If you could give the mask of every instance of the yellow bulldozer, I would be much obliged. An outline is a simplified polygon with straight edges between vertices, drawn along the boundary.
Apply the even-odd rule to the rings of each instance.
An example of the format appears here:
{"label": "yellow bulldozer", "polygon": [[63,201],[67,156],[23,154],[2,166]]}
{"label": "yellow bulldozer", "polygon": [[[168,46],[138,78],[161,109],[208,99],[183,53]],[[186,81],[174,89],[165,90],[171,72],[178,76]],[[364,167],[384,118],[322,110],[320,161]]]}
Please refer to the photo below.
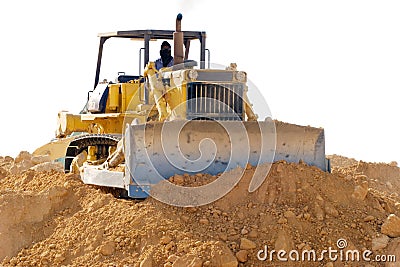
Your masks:
{"label": "yellow bulldozer", "polygon": [[[249,164],[256,166],[283,160],[290,162],[302,161],[329,172],[329,162],[325,156],[325,138],[323,129],[296,125],[273,120],[269,117],[259,121],[247,96],[249,90],[246,72],[237,69],[236,63],[223,68],[210,68],[209,51],[206,47],[206,31],[181,31],[182,14],[176,17],[176,30],[136,30],[99,34],[100,40],[94,87],[88,94],[86,105],[79,115],[61,111],[58,115],[58,123],[54,140],[34,151],[34,155],[48,155],[53,160],[63,162],[65,172],[74,172],[79,173],[84,183],[122,189],[128,196],[134,198],[144,198],[148,196],[152,188],[160,182],[176,174],[185,174],[208,173],[212,175],[219,174]],[[143,74],[131,75],[119,73],[115,81],[109,82],[100,79],[104,44],[111,39],[125,39],[143,42],[143,47],[139,51],[139,68],[143,70]],[[157,69],[154,62],[150,61],[150,47],[153,41],[173,40],[173,65]],[[199,53],[199,62],[189,59],[190,44],[198,41]],[[257,180],[253,186],[253,190],[257,188],[262,180]]]}

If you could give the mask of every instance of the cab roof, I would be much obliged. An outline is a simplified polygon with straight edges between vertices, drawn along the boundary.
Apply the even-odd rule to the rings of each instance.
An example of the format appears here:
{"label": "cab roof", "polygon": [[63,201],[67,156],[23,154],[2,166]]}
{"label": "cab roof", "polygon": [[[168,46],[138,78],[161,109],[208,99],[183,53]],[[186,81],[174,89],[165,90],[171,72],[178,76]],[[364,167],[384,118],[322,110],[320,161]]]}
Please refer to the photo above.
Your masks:
{"label": "cab roof", "polygon": [[[102,33],[98,33],[98,37],[108,38],[113,37],[129,38],[136,39],[148,39],[146,38],[153,39],[173,39],[173,33],[176,31],[166,30],[157,30],[150,29],[146,30],[138,30],[122,31]],[[189,40],[198,39],[202,39],[207,33],[203,31],[183,31],[184,39]]]}

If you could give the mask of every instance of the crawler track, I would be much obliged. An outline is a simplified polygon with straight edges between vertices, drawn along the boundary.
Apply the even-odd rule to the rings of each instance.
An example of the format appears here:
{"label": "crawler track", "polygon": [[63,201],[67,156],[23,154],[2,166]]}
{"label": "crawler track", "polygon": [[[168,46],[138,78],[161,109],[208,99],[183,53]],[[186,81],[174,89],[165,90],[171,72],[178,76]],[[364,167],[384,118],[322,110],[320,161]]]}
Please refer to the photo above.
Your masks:
{"label": "crawler track", "polygon": [[116,146],[118,142],[122,136],[115,135],[101,134],[84,134],[86,135],[77,136],[77,138],[72,141],[69,145],[67,149],[65,160],[64,168],[65,172],[69,172],[72,161],[76,156],[85,150],[87,150],[88,146],[97,146],[99,153],[104,154],[101,156],[108,156],[104,153],[107,153],[109,147]]}

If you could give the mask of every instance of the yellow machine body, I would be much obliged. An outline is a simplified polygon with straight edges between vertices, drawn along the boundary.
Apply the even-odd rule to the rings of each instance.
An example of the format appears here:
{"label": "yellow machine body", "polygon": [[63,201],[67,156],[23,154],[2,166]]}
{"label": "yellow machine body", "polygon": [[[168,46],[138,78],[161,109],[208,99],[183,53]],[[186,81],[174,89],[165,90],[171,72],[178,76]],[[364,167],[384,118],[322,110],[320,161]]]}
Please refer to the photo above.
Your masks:
{"label": "yellow machine body", "polygon": [[[323,129],[283,123],[267,118],[263,121],[259,121],[247,96],[248,89],[246,72],[237,70],[236,64],[232,63],[227,67],[215,69],[205,67],[205,32],[181,31],[180,21],[183,17],[178,14],[176,31],[159,31],[155,30],[131,31],[101,34],[94,90],[89,92],[87,104],[81,113],[75,114],[61,111],[58,115],[58,122],[55,139],[34,151],[34,155],[48,155],[51,159],[63,161],[66,172],[73,171],[80,172],[82,180],[86,183],[125,189],[130,197],[146,197],[152,185],[177,173],[188,173],[205,172],[213,175],[240,166],[245,168],[246,164],[270,163],[280,160],[292,162],[304,161],[325,171],[329,171],[329,163],[325,157],[325,138]],[[99,82],[99,77],[102,51],[105,41],[113,37],[144,40],[144,55],[144,75],[131,76],[119,73],[116,82]],[[157,69],[155,62],[149,61],[149,46],[152,39],[174,39],[174,66]],[[200,40],[200,64],[187,60],[191,40]],[[215,147],[219,151],[206,158],[198,150],[203,146],[205,152],[213,151],[214,145],[205,140],[215,140]],[[230,161],[232,154],[236,155],[235,161]],[[157,171],[161,175],[157,177],[153,174]],[[245,156],[245,151],[250,152],[249,157]],[[209,166],[202,169],[203,164]],[[113,170],[120,167],[118,171]]]}
{"label": "yellow machine body", "polygon": [[121,134],[126,123],[131,123],[133,119],[137,119],[142,123],[146,122],[146,118],[150,115],[153,104],[145,104],[143,100],[144,96],[143,84],[133,81],[126,83],[109,84],[107,94],[105,97],[107,100],[104,113],[73,114],[66,112],[60,112],[58,115],[58,125],[56,135],[56,137],[64,137],[76,132],[83,132],[95,134]]}

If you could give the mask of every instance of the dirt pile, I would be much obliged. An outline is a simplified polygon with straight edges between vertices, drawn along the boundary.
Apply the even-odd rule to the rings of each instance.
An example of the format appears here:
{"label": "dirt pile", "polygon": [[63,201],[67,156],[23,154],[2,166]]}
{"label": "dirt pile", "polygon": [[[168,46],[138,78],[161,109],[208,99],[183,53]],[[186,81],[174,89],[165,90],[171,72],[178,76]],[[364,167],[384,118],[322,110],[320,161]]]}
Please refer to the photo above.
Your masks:
{"label": "dirt pile", "polygon": [[399,201],[400,187],[400,169],[397,165],[397,162],[392,162],[388,164],[384,163],[372,163],[361,161],[357,161],[353,159],[349,159],[335,155],[330,157],[333,164],[332,172],[340,174],[347,177],[347,179],[351,179],[355,178],[356,181],[364,180],[364,181],[368,182],[370,188],[377,194],[383,194],[398,201]]}
{"label": "dirt pile", "polygon": [[[54,170],[46,171],[29,169],[15,174],[10,170],[18,161],[8,157],[0,159],[0,257],[3,266],[136,266],[140,267],[157,266],[358,266],[384,266],[386,263],[331,260],[326,254],[321,260],[298,261],[294,260],[282,261],[278,259],[277,250],[294,251],[292,257],[296,258],[296,252],[301,255],[303,251],[315,251],[318,259],[323,250],[334,249],[339,251],[341,244],[346,244],[341,251],[356,250],[362,251],[371,250],[374,255],[396,255],[399,262],[400,240],[399,225],[400,209],[397,193],[400,189],[397,176],[399,167],[366,163],[353,162],[341,167],[332,160],[334,170],[331,174],[303,164],[274,163],[265,181],[257,191],[250,193],[246,190],[256,168],[247,167],[239,184],[228,194],[214,203],[200,207],[180,208],[167,205],[150,198],[143,201],[117,199],[100,188],[82,184],[77,176],[64,174]],[[218,178],[208,175],[174,176],[170,181],[187,185],[191,183],[200,184]],[[391,190],[386,182],[391,182]],[[387,262],[387,266],[397,266]]]}
{"label": "dirt pile", "polygon": [[333,169],[337,169],[351,166],[357,164],[358,162],[356,159],[352,158],[350,158],[334,154],[326,157],[330,160]]}

